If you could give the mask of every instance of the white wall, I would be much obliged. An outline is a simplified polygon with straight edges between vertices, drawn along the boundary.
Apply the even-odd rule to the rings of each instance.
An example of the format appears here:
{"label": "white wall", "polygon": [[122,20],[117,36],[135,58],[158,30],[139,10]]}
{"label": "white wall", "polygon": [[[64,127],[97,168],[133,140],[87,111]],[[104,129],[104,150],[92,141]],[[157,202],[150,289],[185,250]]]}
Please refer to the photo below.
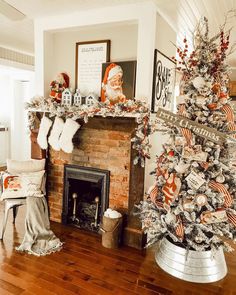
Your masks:
{"label": "white wall", "polygon": [[137,60],[137,40],[138,28],[137,24],[119,24],[93,26],[89,26],[84,28],[79,28],[76,30],[59,32],[50,34],[50,39],[53,41],[51,46],[53,51],[53,58],[49,59],[48,60],[45,66],[45,76],[48,75],[45,84],[45,96],[47,96],[49,92],[49,85],[51,80],[55,79],[56,75],[61,72],[68,72],[70,79],[70,87],[74,89],[75,87],[75,52],[76,42],[90,41],[107,39],[111,40],[110,61],[118,61]]}
{"label": "white wall", "polygon": [[[48,87],[50,80],[48,77],[48,72],[53,79],[53,63],[49,61],[53,56],[55,45],[53,34],[58,31],[65,30],[69,33],[69,31],[77,30],[78,27],[87,29],[90,26],[96,26],[97,30],[96,36],[103,25],[105,26],[115,25],[119,23],[128,24],[128,30],[130,23],[137,23],[137,46],[136,50],[137,54],[136,96],[149,101],[152,87],[151,86],[153,57],[153,52],[155,44],[156,14],[156,7],[151,0],[140,3],[113,6],[109,7],[103,7],[98,9],[75,12],[55,17],[48,17],[40,18],[35,20],[35,59],[36,81],[36,93],[40,95],[45,95],[48,91]],[[128,38],[122,44],[115,38],[121,38],[122,34],[126,34],[126,27],[124,27],[120,33],[120,37],[116,36],[111,29],[109,34],[116,42],[116,47],[111,50],[124,51],[129,52],[129,48],[125,43],[129,43],[129,39],[134,39],[130,33]],[[75,51],[69,53],[65,52],[64,56],[68,58],[70,64],[74,61]],[[52,64],[49,68],[48,63]],[[45,77],[47,82],[45,84]],[[114,27],[114,32],[116,31]]]}
{"label": "white wall", "polygon": [[160,50],[162,52],[169,57],[175,56],[176,50],[175,46],[172,44],[176,44],[176,40],[177,36],[176,33],[164,19],[158,13],[157,15],[156,35],[156,40],[155,42],[156,48]]}
{"label": "white wall", "polygon": [[[160,15],[157,15],[156,39],[155,44],[156,44],[156,48],[169,57],[175,56],[175,46],[170,42],[176,43],[176,34],[173,30]],[[150,136],[150,142],[152,146],[150,151],[151,159],[146,161],[145,178],[145,192],[152,185],[155,179],[155,175],[149,175],[156,167],[155,158],[156,160],[156,155],[160,155],[162,151],[162,145],[168,140],[168,136],[160,133],[162,132],[157,132]],[[151,114],[152,119],[155,119],[155,114]]]}

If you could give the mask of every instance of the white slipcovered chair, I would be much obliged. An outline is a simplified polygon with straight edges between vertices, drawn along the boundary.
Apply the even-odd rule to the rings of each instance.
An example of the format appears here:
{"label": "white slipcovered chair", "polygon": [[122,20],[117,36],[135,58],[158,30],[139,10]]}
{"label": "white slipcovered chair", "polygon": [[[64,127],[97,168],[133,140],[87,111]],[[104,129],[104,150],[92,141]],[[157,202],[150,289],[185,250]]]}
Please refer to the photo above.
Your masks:
{"label": "white slipcovered chair", "polygon": [[[23,175],[34,180],[36,176],[41,182],[41,186],[44,193],[45,191],[45,175],[44,171],[45,165],[45,159],[39,160],[18,161],[7,159],[7,171],[2,173],[1,178],[1,185],[2,191],[0,200],[4,202],[4,211],[2,224],[0,234],[0,238],[2,241],[5,231],[10,208],[13,209],[13,225],[15,221],[19,207],[26,204],[26,196],[22,188],[22,184],[16,183],[21,179],[23,179]],[[29,180],[28,182],[29,189],[31,184]],[[12,181],[11,185],[8,184]]]}

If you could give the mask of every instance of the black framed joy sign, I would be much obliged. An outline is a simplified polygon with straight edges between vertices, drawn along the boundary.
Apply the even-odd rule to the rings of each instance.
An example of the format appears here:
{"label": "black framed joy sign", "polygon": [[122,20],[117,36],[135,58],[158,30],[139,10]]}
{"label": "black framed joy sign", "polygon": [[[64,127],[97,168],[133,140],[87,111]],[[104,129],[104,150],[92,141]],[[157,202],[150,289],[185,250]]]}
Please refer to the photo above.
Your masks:
{"label": "black framed joy sign", "polygon": [[159,51],[160,50],[155,49],[154,54],[154,62],[153,77],[152,100],[151,111],[156,113],[158,106],[168,110],[172,110],[174,102],[175,79],[175,63],[168,57],[164,54]]}

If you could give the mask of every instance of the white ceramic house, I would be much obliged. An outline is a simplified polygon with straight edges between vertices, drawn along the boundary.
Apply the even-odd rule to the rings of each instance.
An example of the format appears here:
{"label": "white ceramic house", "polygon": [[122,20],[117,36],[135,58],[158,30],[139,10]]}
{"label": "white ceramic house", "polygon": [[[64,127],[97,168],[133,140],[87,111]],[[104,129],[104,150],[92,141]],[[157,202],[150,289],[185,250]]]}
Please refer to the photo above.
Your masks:
{"label": "white ceramic house", "polygon": [[72,105],[72,101],[73,97],[72,93],[69,88],[66,88],[62,93],[62,97],[61,104],[64,105],[70,106]]}
{"label": "white ceramic house", "polygon": [[74,95],[74,104],[75,106],[79,106],[82,105],[82,97],[80,92],[79,89],[76,89],[76,91]]}
{"label": "white ceramic house", "polygon": [[85,104],[88,106],[96,105],[98,101],[97,100],[96,95],[92,93],[91,93],[87,95],[85,99]]}

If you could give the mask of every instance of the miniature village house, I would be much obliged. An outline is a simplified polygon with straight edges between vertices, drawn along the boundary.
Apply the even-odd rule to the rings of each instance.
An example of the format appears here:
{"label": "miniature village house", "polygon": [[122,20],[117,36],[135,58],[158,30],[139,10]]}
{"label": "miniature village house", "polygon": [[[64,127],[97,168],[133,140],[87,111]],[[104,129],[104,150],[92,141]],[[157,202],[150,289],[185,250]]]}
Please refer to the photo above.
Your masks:
{"label": "miniature village house", "polygon": [[73,97],[72,93],[69,88],[67,88],[63,91],[62,96],[61,104],[63,105],[70,106],[71,106],[73,101]]}
{"label": "miniature village house", "polygon": [[76,91],[74,95],[74,104],[75,106],[79,106],[82,105],[82,97],[79,89],[76,89]]}
{"label": "miniature village house", "polygon": [[90,94],[88,96],[87,95],[85,99],[85,103],[87,106],[91,106],[97,103],[97,99],[96,99],[94,94],[92,93]]}

